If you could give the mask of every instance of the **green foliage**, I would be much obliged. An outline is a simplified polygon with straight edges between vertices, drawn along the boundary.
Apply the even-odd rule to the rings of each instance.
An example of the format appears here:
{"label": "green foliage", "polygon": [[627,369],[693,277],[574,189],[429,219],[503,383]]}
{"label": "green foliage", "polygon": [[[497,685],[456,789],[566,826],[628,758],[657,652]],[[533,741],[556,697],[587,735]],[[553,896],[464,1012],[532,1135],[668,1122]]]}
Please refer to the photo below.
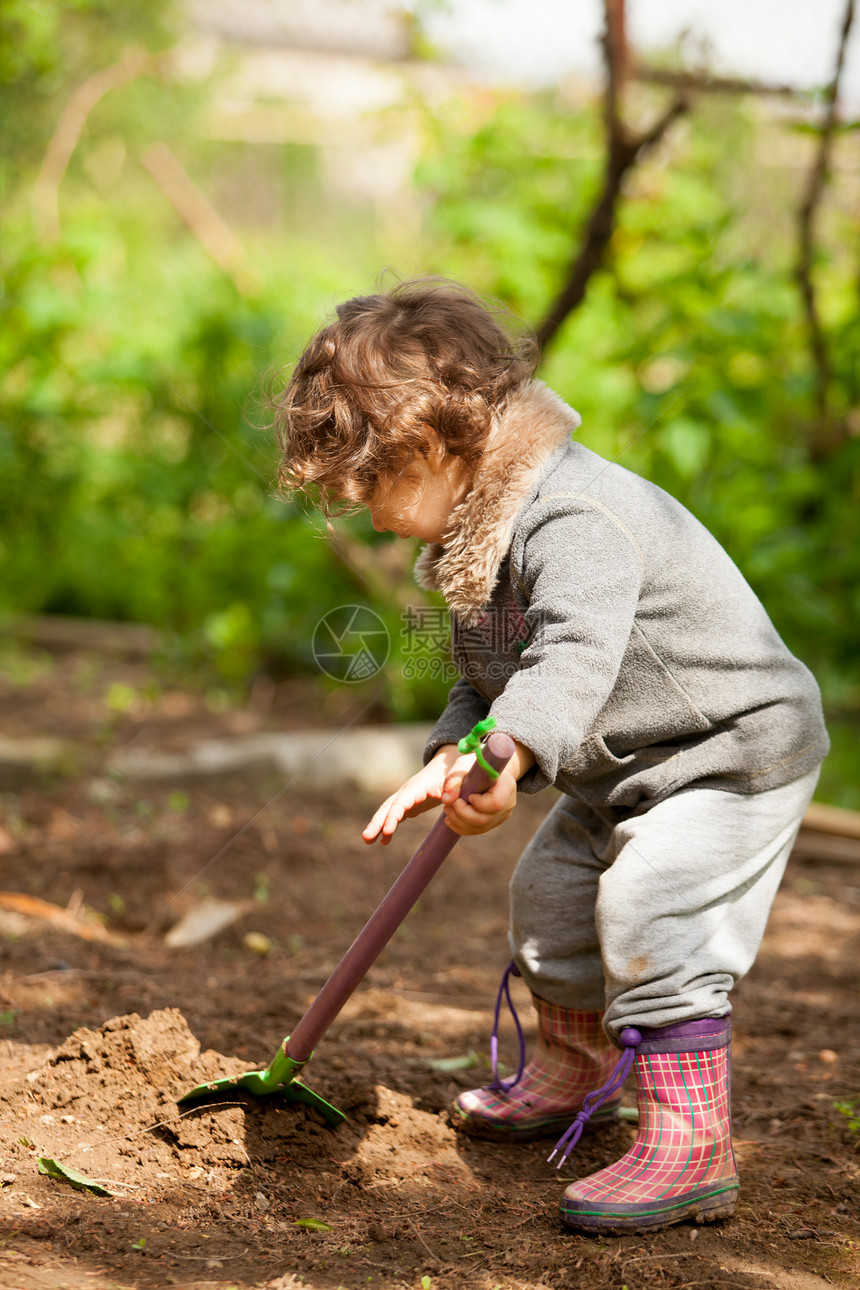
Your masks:
{"label": "green foliage", "polygon": [[599,117],[594,113],[564,114],[548,95],[502,94],[489,107],[485,98],[461,99],[444,107],[428,120],[428,149],[417,175],[419,186],[432,199],[430,255],[444,272],[489,292],[508,303],[524,318],[535,319],[557,289],[560,269],[572,254],[571,232],[584,195],[595,187],[602,165]]}
{"label": "green foliage", "polygon": [[71,91],[95,72],[111,64],[132,47],[158,53],[170,47],[174,42],[175,0],[151,0],[143,5],[121,0],[6,0],[0,8],[0,115],[4,121],[3,150],[7,168],[14,179],[26,175],[26,167],[37,163]]}
{"label": "green foliage", "polygon": [[858,1096],[835,1102],[834,1107],[839,1113],[847,1119],[847,1128],[849,1133],[853,1135],[860,1135],[860,1096]]}
{"label": "green foliage", "polygon": [[278,322],[266,309],[251,306],[212,275],[182,291],[184,308],[172,313],[173,298],[140,313],[132,292],[116,290],[97,279],[102,258],[110,249],[110,234],[98,243],[89,228],[90,245],[84,249],[71,238],[63,245],[37,254],[27,247],[7,258],[2,357],[7,374],[0,442],[0,505],[5,517],[2,553],[4,607],[156,622],[183,634],[198,631],[200,644],[221,661],[227,679],[243,679],[263,639],[281,636],[296,643],[286,651],[307,661],[308,649],[299,642],[327,604],[319,588],[331,580],[318,526],[274,497],[272,445],[241,414],[249,392],[258,383],[260,359],[273,352]]}
{"label": "green foliage", "polygon": [[[168,43],[173,6],[165,0],[142,8],[81,1],[67,5],[9,4],[2,17],[18,51],[3,72],[20,135],[13,129],[3,140],[13,199],[6,208],[0,327],[3,407],[0,426],[0,610],[53,612],[155,623],[173,633],[172,661],[196,667],[203,661],[232,689],[242,686],[264,658],[277,667],[311,670],[313,626],[328,608],[366,593],[363,580],[330,552],[321,518],[278,499],[275,488],[276,448],[261,390],[263,373],[296,353],[319,319],[323,302],[367,281],[366,249],[349,235],[334,239],[339,251],[294,235],[287,256],[280,244],[256,246],[261,289],[245,295],[208,258],[137,161],[147,144],[166,137],[193,177],[204,183],[242,174],[248,150],[202,143],[197,125],[201,87],[160,75],[135,78],[104,95],[89,114],[60,191],[61,236],[56,241],[34,230],[30,207],[34,173],[61,112],[78,86],[135,47],[158,51]],[[306,148],[302,158],[284,157],[282,183],[307,180]]]}
{"label": "green foliage", "polygon": [[[296,145],[260,148],[204,140],[200,122],[209,87],[160,74],[145,74],[104,95],[91,111],[61,186],[59,240],[39,236],[31,214],[32,182],[62,110],[77,87],[135,47],[158,52],[170,45],[174,6],[10,0],[1,11],[6,205],[0,342],[3,412],[0,427],[0,610],[64,613],[151,622],[173,633],[175,658],[207,670],[224,689],[239,689],[259,666],[315,672],[310,643],[318,618],[337,604],[368,604],[384,619],[393,645],[384,677],[355,690],[402,719],[433,715],[451,684],[437,655],[418,667],[403,638],[400,604],[387,577],[369,584],[329,546],[320,517],[276,497],[276,446],[258,390],[270,364],[292,359],[334,300],[367,287],[392,250],[375,245],[371,213],[327,195],[313,149]],[[629,180],[606,262],[546,358],[541,375],[584,414],[583,441],[676,494],[719,537],[758,591],[791,648],[811,666],[824,687],[836,749],[825,768],[823,796],[860,807],[856,753],[860,684],[856,639],[860,586],[856,515],[860,496],[860,347],[848,213],[834,202],[816,275],[832,358],[833,443],[817,423],[814,378],[796,284],[790,201],[757,160],[758,127],[737,104],[700,104],[655,157],[642,164]],[[475,91],[424,113],[424,147],[417,178],[424,199],[425,231],[411,253],[415,268],[445,272],[499,296],[523,316],[536,322],[559,287],[602,180],[600,107],[570,107],[555,96]],[[187,231],[138,161],[146,145],[164,138],[202,188],[229,204],[262,286],[243,295]],[[285,194],[282,225],[262,231],[242,219],[243,184],[259,174]],[[385,542],[359,517],[338,523],[384,568]]]}

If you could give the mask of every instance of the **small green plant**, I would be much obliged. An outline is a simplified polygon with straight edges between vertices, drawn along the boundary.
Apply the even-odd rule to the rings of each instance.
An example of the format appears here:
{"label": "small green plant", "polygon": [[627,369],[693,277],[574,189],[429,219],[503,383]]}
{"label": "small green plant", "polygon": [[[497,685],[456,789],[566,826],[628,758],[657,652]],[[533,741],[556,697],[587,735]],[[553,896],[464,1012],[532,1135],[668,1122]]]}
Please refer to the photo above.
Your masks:
{"label": "small green plant", "polygon": [[132,1248],[140,1252],[144,1252],[146,1245],[146,1237],[140,1237],[137,1241],[132,1244]]}
{"label": "small green plant", "polygon": [[135,689],[121,682],[115,682],[110,685],[104,700],[108,709],[117,714],[125,714],[138,704],[138,694]]}
{"label": "small green plant", "polygon": [[854,1097],[838,1101],[834,1103],[835,1109],[848,1119],[848,1130],[852,1135],[860,1134],[860,1095]]}
{"label": "small green plant", "polygon": [[432,1278],[426,1274],[422,1276],[420,1285],[421,1285],[422,1290],[432,1290]]}

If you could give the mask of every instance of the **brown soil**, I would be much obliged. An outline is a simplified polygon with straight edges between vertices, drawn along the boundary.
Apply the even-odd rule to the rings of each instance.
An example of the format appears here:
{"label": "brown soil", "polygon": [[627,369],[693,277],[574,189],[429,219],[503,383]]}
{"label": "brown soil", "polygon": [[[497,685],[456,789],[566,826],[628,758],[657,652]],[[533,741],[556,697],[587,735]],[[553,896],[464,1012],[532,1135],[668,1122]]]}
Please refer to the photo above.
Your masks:
{"label": "brown soil", "polygon": [[[86,941],[26,915],[0,911],[0,1143],[0,1286],[15,1290],[177,1286],[206,1290],[385,1288],[389,1290],[526,1290],[670,1287],[854,1287],[860,1282],[859,1139],[834,1103],[858,1095],[859,879],[847,866],[794,859],[778,898],[760,959],[735,996],[735,1140],[743,1179],[736,1217],[704,1229],[685,1224],[652,1235],[595,1239],[564,1232],[555,1216],[561,1187],[541,1143],[509,1147],[460,1138],[446,1111],[457,1090],[484,1080],[492,1000],[505,957],[506,881],[519,851],[550,804],[549,794],[523,800],[503,832],[461,843],[323,1041],[306,1073],[307,1082],[349,1115],[337,1131],[300,1106],[235,1094],[212,1106],[178,1107],[175,1098],[199,1080],[265,1065],[424,834],[429,817],[410,823],[385,851],[364,847],[358,835],[374,803],[341,789],[329,799],[250,779],[145,788],[90,775],[5,795],[1,842],[4,890],[31,893],[99,920],[123,942]],[[246,903],[244,917],[203,947],[171,951],[164,930],[205,895]],[[584,1175],[625,1150],[634,1129],[622,1123],[585,1137],[565,1174]],[[28,686],[40,711],[63,709],[56,671],[15,689],[15,725],[24,721]],[[41,1154],[101,1182],[114,1196],[96,1197],[38,1173]],[[247,932],[263,933],[273,945],[264,958],[244,945]],[[461,1070],[434,1064],[461,1057]]]}

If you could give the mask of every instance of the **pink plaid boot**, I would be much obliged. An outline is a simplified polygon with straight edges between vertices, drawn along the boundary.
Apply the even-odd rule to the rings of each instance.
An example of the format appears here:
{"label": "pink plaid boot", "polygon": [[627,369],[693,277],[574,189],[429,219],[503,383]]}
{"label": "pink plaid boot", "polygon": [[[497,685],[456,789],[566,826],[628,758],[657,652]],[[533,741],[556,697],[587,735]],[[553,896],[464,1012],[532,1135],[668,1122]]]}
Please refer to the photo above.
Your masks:
{"label": "pink plaid boot", "polygon": [[[591,1088],[608,1077],[617,1062],[617,1051],[602,1030],[602,1012],[574,1011],[532,996],[538,1019],[538,1038],[535,1053],[525,1065],[525,1039],[510,997],[509,977],[521,974],[512,962],[506,971],[497,998],[491,1046],[494,1080],[488,1086],[461,1094],[454,1106],[455,1126],[472,1135],[511,1141],[523,1141],[557,1132],[567,1125]],[[497,1060],[499,1013],[503,996],[508,1001],[520,1041],[519,1071],[511,1080],[503,1081],[497,1075]],[[620,1098],[602,1105],[593,1122],[613,1118]]]}
{"label": "pink plaid boot", "polygon": [[596,1233],[644,1232],[690,1219],[700,1224],[733,1214],[739,1185],[731,1141],[730,1118],[730,1018],[726,1016],[649,1029],[625,1028],[619,1038],[625,1050],[608,1085],[592,1094],[554,1152],[562,1151],[559,1168],[576,1142],[582,1126],[605,1093],[614,1095],[634,1064],[638,1085],[639,1131],[634,1145],[619,1161],[567,1187],[561,1202],[561,1221],[569,1227]]}

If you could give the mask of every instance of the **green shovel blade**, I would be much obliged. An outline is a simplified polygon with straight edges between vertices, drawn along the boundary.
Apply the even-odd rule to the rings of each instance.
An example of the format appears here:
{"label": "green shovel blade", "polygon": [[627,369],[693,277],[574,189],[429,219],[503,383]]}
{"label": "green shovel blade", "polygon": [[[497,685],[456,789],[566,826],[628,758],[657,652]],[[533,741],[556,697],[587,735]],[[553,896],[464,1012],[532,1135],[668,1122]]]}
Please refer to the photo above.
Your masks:
{"label": "green shovel blade", "polygon": [[299,1080],[298,1076],[307,1062],[298,1062],[288,1057],[285,1051],[289,1036],[284,1041],[267,1068],[262,1071],[252,1071],[207,1082],[194,1087],[177,1100],[181,1104],[198,1101],[226,1091],[241,1089],[257,1096],[277,1095],[288,1101],[302,1103],[316,1109],[331,1126],[336,1127],[346,1119],[345,1114]]}

